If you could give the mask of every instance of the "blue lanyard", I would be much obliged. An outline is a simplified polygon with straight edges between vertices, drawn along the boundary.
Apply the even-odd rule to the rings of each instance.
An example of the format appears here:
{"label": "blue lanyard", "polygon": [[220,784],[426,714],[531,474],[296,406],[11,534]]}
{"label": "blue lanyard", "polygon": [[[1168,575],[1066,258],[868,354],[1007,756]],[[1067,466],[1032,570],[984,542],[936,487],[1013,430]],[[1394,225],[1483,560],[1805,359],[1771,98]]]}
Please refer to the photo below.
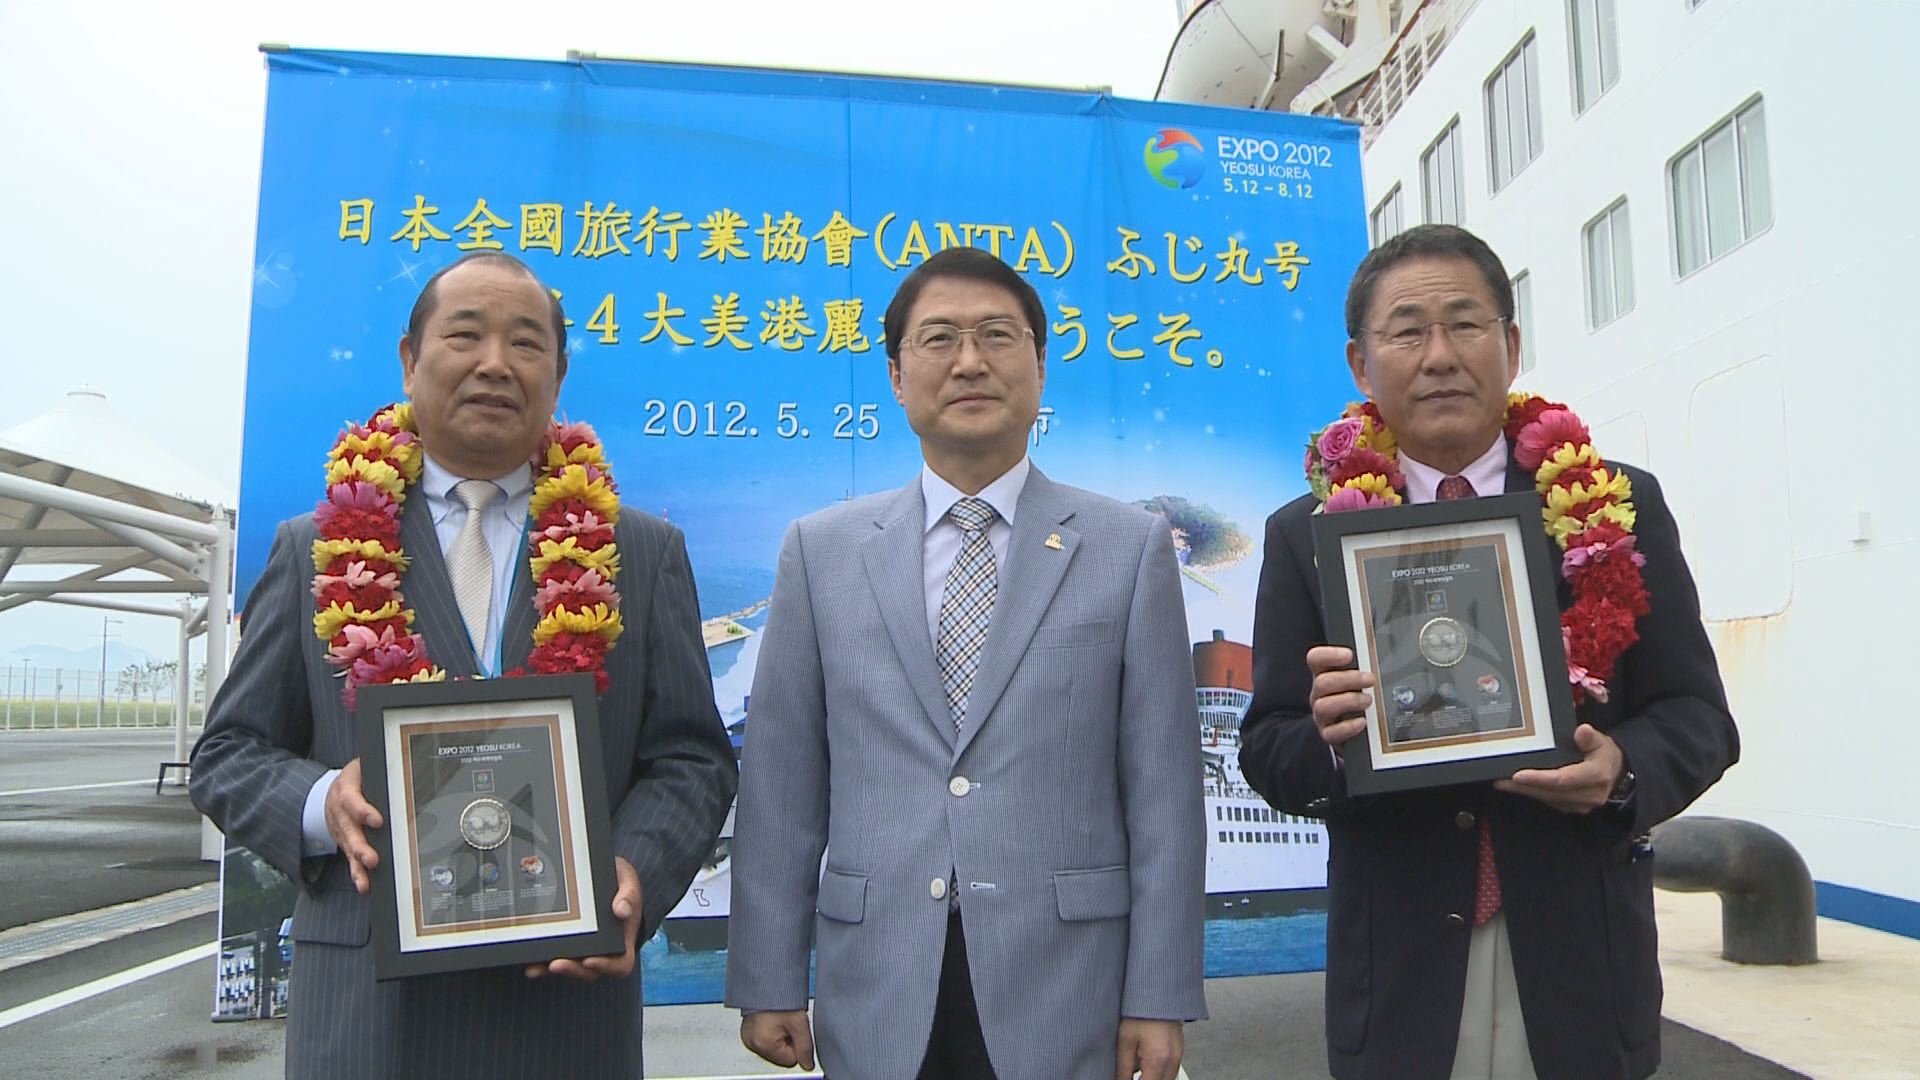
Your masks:
{"label": "blue lanyard", "polygon": [[[509,574],[507,598],[503,601],[495,652],[491,668],[482,672],[482,677],[499,677],[504,668],[504,645],[508,620],[506,607],[511,601],[516,575]],[[523,567],[532,520],[530,513],[523,524],[515,558],[520,560]],[[468,642],[478,658],[478,643]]]}

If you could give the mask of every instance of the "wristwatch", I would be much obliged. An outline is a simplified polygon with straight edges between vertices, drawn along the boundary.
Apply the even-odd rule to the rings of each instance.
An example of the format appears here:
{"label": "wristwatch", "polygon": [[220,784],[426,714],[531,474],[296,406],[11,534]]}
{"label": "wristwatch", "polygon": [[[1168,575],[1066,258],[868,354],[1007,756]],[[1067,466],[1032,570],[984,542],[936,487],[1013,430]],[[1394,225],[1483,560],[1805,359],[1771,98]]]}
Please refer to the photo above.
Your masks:
{"label": "wristwatch", "polygon": [[1623,809],[1630,801],[1636,789],[1636,778],[1631,769],[1623,770],[1620,777],[1610,792],[1605,804],[1607,808],[1615,810]]}

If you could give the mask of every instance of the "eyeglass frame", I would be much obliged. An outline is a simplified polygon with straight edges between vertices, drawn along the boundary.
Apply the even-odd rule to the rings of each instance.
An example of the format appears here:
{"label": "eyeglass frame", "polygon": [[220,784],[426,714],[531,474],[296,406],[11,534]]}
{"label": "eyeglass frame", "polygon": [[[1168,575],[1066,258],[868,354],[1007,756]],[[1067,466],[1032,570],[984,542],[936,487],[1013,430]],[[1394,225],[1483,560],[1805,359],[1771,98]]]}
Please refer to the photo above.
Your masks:
{"label": "eyeglass frame", "polygon": [[[1434,327],[1440,326],[1450,341],[1454,340],[1452,326],[1463,323],[1481,325],[1479,320],[1456,318],[1440,320],[1431,320],[1405,330],[1419,329],[1420,335],[1419,340],[1396,344],[1391,338],[1399,335],[1378,328],[1360,327],[1360,333],[1376,337],[1380,346],[1402,352],[1409,352],[1425,348],[1431,338]],[[1498,315],[1485,323],[1484,333],[1491,334],[1499,323],[1513,324],[1515,317],[1510,315]]]}
{"label": "eyeglass frame", "polygon": [[[951,356],[958,356],[965,349],[964,335],[974,335],[984,328],[1004,326],[1015,328],[1029,340],[1036,340],[1035,330],[1010,316],[997,316],[983,320],[968,329],[949,323],[926,323],[912,329],[902,343],[902,348],[921,356],[938,359],[937,355],[927,353],[915,339],[924,331],[937,328],[947,329],[964,336],[956,345]],[[997,352],[982,345],[976,336],[975,347],[982,355],[1005,355],[1013,351],[1012,345],[1003,353]]]}

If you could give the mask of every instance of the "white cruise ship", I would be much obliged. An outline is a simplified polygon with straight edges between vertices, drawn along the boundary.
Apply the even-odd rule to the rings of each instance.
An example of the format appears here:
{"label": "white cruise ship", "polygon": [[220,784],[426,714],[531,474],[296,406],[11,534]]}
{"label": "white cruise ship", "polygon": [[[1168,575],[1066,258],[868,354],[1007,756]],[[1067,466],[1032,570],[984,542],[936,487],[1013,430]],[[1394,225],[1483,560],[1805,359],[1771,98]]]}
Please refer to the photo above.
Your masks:
{"label": "white cruise ship", "polygon": [[1374,243],[1418,223],[1458,223],[1488,240],[1511,274],[1524,346],[1518,387],[1569,403],[1586,420],[1603,455],[1652,469],[1675,515],[1743,740],[1742,761],[1694,807],[1696,812],[1758,821],[1792,841],[1813,871],[1820,914],[1920,938],[1920,807],[1909,796],[1911,610],[1920,598],[1910,567],[1920,533],[1920,502],[1905,495],[1906,432],[1920,389],[1911,328],[1920,140],[1906,107],[1920,96],[1920,2],[1856,0],[1175,0],[1181,16],[1157,93],[1159,99],[1344,117],[1361,127],[1364,206]]}

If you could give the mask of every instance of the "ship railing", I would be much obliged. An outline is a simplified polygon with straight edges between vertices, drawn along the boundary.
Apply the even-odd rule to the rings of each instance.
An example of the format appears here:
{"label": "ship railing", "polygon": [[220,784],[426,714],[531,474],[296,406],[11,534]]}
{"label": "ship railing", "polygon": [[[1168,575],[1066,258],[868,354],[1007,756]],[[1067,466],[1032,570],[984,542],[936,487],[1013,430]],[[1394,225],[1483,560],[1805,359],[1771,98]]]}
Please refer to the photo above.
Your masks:
{"label": "ship railing", "polygon": [[1261,798],[1248,783],[1242,782],[1221,781],[1215,778],[1207,778],[1204,782],[1204,792],[1206,796],[1256,799]]}
{"label": "ship railing", "polygon": [[1405,20],[1400,32],[1377,69],[1344,106],[1333,105],[1332,111],[1363,126],[1363,145],[1370,145],[1380,128],[1392,118],[1429,71],[1466,16],[1477,6],[1478,0],[1422,0],[1411,17]]}

